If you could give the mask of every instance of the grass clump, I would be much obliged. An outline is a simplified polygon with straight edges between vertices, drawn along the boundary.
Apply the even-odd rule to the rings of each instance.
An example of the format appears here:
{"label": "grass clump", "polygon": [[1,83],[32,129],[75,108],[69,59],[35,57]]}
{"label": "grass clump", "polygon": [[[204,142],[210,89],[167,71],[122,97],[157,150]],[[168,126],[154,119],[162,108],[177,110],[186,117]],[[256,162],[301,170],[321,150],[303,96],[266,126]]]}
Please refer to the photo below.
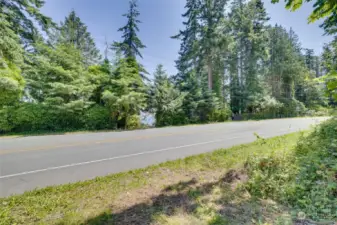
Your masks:
{"label": "grass clump", "polygon": [[307,219],[322,222],[337,221],[337,119],[333,118],[325,122],[315,129],[310,135],[301,137],[297,145],[293,150],[273,153],[263,157],[257,156],[249,158],[247,164],[249,179],[247,186],[250,193],[258,197],[265,198],[271,198],[285,205],[289,205],[293,210],[294,214],[301,219]]}

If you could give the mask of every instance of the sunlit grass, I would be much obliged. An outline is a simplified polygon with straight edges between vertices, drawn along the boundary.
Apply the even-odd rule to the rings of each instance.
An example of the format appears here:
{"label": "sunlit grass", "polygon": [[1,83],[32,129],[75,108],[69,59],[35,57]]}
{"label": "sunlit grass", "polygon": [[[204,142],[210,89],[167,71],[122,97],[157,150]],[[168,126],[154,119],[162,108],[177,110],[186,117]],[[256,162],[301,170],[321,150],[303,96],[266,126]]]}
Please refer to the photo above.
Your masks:
{"label": "sunlit grass", "polygon": [[[225,173],[229,168],[241,168],[249,155],[262,155],[284,149],[291,149],[296,143],[301,134],[299,133],[294,133],[289,135],[263,140],[263,145],[260,140],[250,144],[241,145],[226,149],[222,149],[209,153],[193,156],[178,160],[171,161],[141,169],[116,174],[76,183],[49,187],[6,198],[0,199],[0,224],[76,224],[85,223],[90,220],[89,224],[101,224],[101,220],[108,221],[113,221],[112,213],[116,204],[133,204],[133,200],[131,195],[131,202],[124,202],[117,198],[122,195],[126,195],[130,192],[144,191],[151,189],[150,193],[163,189],[167,185],[175,184],[181,180],[194,177],[199,182],[204,182]],[[210,214],[200,214],[204,219],[196,218],[200,221],[208,221],[209,224],[221,224],[216,221],[225,221],[225,218],[220,218],[210,209]],[[188,198],[198,201],[202,193],[196,189],[190,189],[187,194]],[[168,218],[158,215],[161,220],[167,220],[169,224],[176,224],[175,221],[186,220],[186,218]],[[94,218],[98,217],[96,223]]]}

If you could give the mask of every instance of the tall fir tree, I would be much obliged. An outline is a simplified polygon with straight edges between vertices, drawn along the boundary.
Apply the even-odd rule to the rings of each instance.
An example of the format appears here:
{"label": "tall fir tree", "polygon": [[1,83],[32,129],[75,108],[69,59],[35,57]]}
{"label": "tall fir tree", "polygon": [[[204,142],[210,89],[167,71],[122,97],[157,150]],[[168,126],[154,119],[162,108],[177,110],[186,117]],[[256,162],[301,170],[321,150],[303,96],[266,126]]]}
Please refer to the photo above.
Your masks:
{"label": "tall fir tree", "polygon": [[[108,84],[104,87],[104,91],[102,95],[102,98],[105,104],[109,109],[119,128],[139,128],[140,124],[140,117],[139,119],[140,112],[146,108],[146,87],[143,82],[139,74],[139,66],[135,58],[131,57],[120,59],[116,66],[115,70],[112,75]],[[136,123],[135,125],[131,125],[132,121]]]}
{"label": "tall fir tree", "polygon": [[[228,0],[203,0],[199,10],[201,11],[200,18],[201,27],[200,38],[200,42],[199,53],[202,65],[206,68],[207,74],[207,82],[209,90],[213,91],[213,85],[214,81],[215,73],[219,71],[215,71],[215,62],[218,61],[218,57],[222,57],[222,55],[219,55],[219,51],[224,44],[223,40],[217,31],[217,29],[220,23],[224,18],[225,6]],[[222,72],[224,68],[222,68],[219,72]],[[219,78],[221,76],[216,76]]]}
{"label": "tall fir tree", "polygon": [[314,51],[313,49],[305,49],[305,56],[304,54],[305,59],[305,63],[309,71],[310,71],[314,72],[315,70],[315,66]]}
{"label": "tall fir tree", "polygon": [[167,74],[165,70],[163,69],[163,65],[158,65],[154,74],[154,83],[151,89],[151,107],[155,114],[156,122],[156,126],[162,126],[184,124],[183,108],[182,110],[183,101],[185,97],[185,93],[181,93],[176,87],[175,89],[173,82],[169,79]]}
{"label": "tall fir tree", "polygon": [[119,29],[118,31],[122,32],[122,36],[123,40],[120,42],[114,42],[113,44],[113,48],[117,49],[123,53],[125,57],[128,57],[135,58],[138,56],[142,58],[142,54],[141,54],[140,50],[146,47],[141,41],[137,35],[137,32],[139,32],[139,28],[138,25],[140,22],[138,19],[140,12],[138,11],[138,7],[137,0],[130,0],[129,5],[129,9],[128,13],[123,15],[123,16],[127,18],[127,24]]}
{"label": "tall fir tree", "polygon": [[187,79],[188,74],[193,71],[196,71],[197,69],[199,57],[198,56],[198,50],[199,42],[198,38],[200,31],[201,27],[198,20],[200,17],[200,0],[187,0],[185,6],[186,12],[182,15],[185,20],[182,25],[186,26],[184,30],[180,30],[178,34],[172,37],[172,38],[181,40],[181,43],[179,53],[179,57],[176,62],[176,66],[178,70],[177,76],[175,77],[177,81],[182,81]]}
{"label": "tall fir tree", "polygon": [[93,64],[98,63],[101,57],[99,51],[96,47],[95,43],[90,33],[87,29],[87,27],[76,14],[73,9],[61,24],[59,30],[56,34],[56,42],[59,43],[72,45],[81,52],[85,65],[89,66],[89,65]]}
{"label": "tall fir tree", "polygon": [[266,93],[264,89],[264,85],[263,80],[264,71],[263,67],[268,55],[267,54],[267,48],[268,50],[267,41],[268,38],[266,28],[266,23],[269,19],[266,10],[262,1],[260,0],[251,0],[244,8],[244,15],[248,20],[244,29],[246,33],[244,41],[244,56],[242,56],[243,66],[242,72],[244,81],[244,87],[242,91],[243,95],[242,104],[243,110],[247,111],[247,107],[255,104],[263,99]]}
{"label": "tall fir tree", "polygon": [[32,53],[27,56],[27,65],[24,71],[25,78],[27,79],[27,94],[30,98],[33,101],[46,104],[53,108],[57,108],[62,112],[76,113],[81,112],[92,104],[89,100],[96,86],[89,81],[90,76],[83,63],[81,52],[72,45],[60,44],[54,47],[53,48],[43,43],[37,43],[35,47],[37,52]]}
{"label": "tall fir tree", "polygon": [[6,15],[0,14],[0,90],[1,94],[0,99],[0,110],[3,105],[15,104],[19,100],[22,95],[25,83],[21,73],[21,69],[23,62],[23,53],[24,53],[19,41],[19,37],[12,29],[12,25],[6,19]]}
{"label": "tall fir tree", "polygon": [[42,14],[40,10],[43,6],[45,2],[44,0],[25,1],[19,0],[0,0],[0,14],[5,16],[3,18],[11,25],[11,29],[17,34],[21,37],[21,40],[25,47],[31,47],[31,45],[39,36],[39,29],[37,26],[38,24],[43,31],[48,32],[50,27],[55,27],[56,25],[50,18]]}

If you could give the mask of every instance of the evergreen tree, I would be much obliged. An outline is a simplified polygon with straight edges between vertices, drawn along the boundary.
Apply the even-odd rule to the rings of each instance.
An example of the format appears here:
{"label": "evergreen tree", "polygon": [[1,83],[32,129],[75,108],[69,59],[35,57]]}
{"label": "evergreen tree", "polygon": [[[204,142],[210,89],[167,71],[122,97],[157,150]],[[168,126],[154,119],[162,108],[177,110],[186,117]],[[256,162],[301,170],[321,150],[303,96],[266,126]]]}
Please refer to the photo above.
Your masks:
{"label": "evergreen tree", "polygon": [[185,20],[183,23],[185,29],[180,31],[177,35],[173,36],[172,38],[181,40],[181,42],[178,60],[176,62],[176,66],[178,70],[178,75],[175,77],[177,81],[187,80],[186,76],[192,71],[197,69],[198,55],[198,50],[199,42],[198,38],[200,31],[201,27],[198,20],[200,17],[200,0],[187,0],[185,5],[186,11],[182,16],[183,16]]}
{"label": "evergreen tree", "polygon": [[329,103],[332,105],[336,105],[337,97],[337,37],[333,37],[335,38],[329,43],[325,45],[324,45],[323,49],[322,58],[322,63],[323,69],[326,74],[324,77],[324,80],[326,84],[328,94],[330,99]]}
{"label": "evergreen tree", "polygon": [[243,67],[244,82],[243,99],[243,109],[246,110],[249,105],[252,105],[256,102],[260,101],[264,97],[266,93],[264,87],[263,81],[264,69],[263,70],[264,63],[267,58],[267,36],[266,27],[265,23],[269,20],[265,9],[262,0],[253,0],[249,2],[245,8],[244,13],[249,20],[247,23],[248,30],[246,38],[244,42],[245,48],[244,52]]}
{"label": "evergreen tree", "polygon": [[315,76],[318,77],[322,76],[321,59],[319,56],[314,56],[314,66]]}
{"label": "evergreen tree", "polygon": [[100,58],[100,54],[90,33],[87,31],[87,27],[76,14],[74,10],[70,12],[70,13],[61,24],[59,29],[59,33],[57,33],[57,43],[60,43],[72,45],[81,52],[83,58],[86,65],[90,65],[98,62]]}
{"label": "evergreen tree", "polygon": [[[328,34],[333,34],[337,33],[337,2],[333,0],[308,0],[304,2],[310,2],[314,1],[315,3],[313,5],[314,9],[312,13],[310,15],[308,19],[308,21],[312,23],[313,22],[317,21],[317,20],[325,18],[321,26],[325,31]],[[304,1],[294,0],[285,0],[286,4],[286,8],[292,11],[294,11],[298,9],[302,6],[303,2]],[[279,2],[279,0],[272,0],[273,3]]]}
{"label": "evergreen tree", "polygon": [[305,62],[307,67],[309,71],[313,71],[314,73],[315,69],[315,66],[314,51],[313,49],[305,49]]}
{"label": "evergreen tree", "polygon": [[137,32],[139,32],[139,29],[138,24],[141,22],[137,19],[140,14],[138,10],[137,0],[131,0],[129,3],[129,9],[128,13],[123,15],[123,16],[127,18],[127,24],[123,27],[121,27],[118,31],[122,32],[122,38],[123,38],[122,42],[114,42],[113,44],[113,48],[120,50],[124,55],[126,57],[132,57],[134,58],[138,56],[142,57],[140,50],[146,47],[141,41],[137,35]]}
{"label": "evergreen tree", "polygon": [[271,93],[274,98],[284,104],[283,111],[281,112],[282,116],[293,116],[304,110],[304,105],[295,98],[304,93],[301,85],[306,77],[307,69],[301,53],[300,43],[298,41],[298,37],[292,29],[289,32],[280,26],[276,26],[269,29],[269,52],[270,58],[268,63],[269,67],[266,77],[268,85],[271,87]]}
{"label": "evergreen tree", "polygon": [[20,35],[21,39],[26,46],[30,45],[39,35],[38,29],[35,24],[39,24],[44,31],[48,31],[49,28],[55,26],[55,25],[50,18],[44,15],[39,11],[44,4],[44,0],[31,0],[27,1],[17,0],[0,0],[0,14],[5,16],[1,19],[5,19],[10,25],[11,23],[11,28],[16,34]]}
{"label": "evergreen tree", "polygon": [[90,100],[94,102],[99,105],[103,105],[102,94],[104,91],[104,89],[108,84],[113,72],[113,68],[111,64],[108,59],[105,59],[101,64],[89,66],[88,71],[90,75],[89,77],[89,81],[90,83],[95,85],[95,88],[91,97]]}
{"label": "evergreen tree", "polygon": [[215,62],[217,61],[218,57],[222,57],[222,55],[219,55],[217,50],[221,49],[222,40],[216,31],[220,23],[224,18],[224,11],[227,0],[203,0],[200,9],[200,21],[201,27],[200,38],[200,42],[199,53],[202,65],[206,66],[207,74],[208,86],[209,90],[213,90],[214,74]]}
{"label": "evergreen tree", "polygon": [[[134,57],[120,59],[116,68],[110,79],[109,84],[104,88],[105,90],[103,93],[102,98],[105,104],[110,110],[112,116],[118,124],[118,128],[137,128],[140,126],[139,115],[141,110],[145,109],[146,105],[146,88],[139,74],[139,66]],[[130,125],[135,121],[136,125]]]}
{"label": "evergreen tree", "polygon": [[322,58],[322,66],[325,72],[325,73],[329,73],[333,71],[337,71],[337,37],[336,37],[329,43],[324,45],[323,49]]}
{"label": "evergreen tree", "polygon": [[244,97],[243,93],[244,87],[243,65],[244,47],[245,47],[244,42],[246,38],[247,33],[243,32],[245,23],[243,22],[244,16],[244,8],[245,4],[244,0],[236,0],[232,2],[231,10],[229,14],[229,18],[231,30],[231,34],[234,38],[234,42],[232,44],[231,52],[229,57],[229,61],[230,67],[229,65],[230,81],[230,89],[231,107],[234,113],[239,113],[243,112],[243,101]]}
{"label": "evergreen tree", "polygon": [[163,70],[163,65],[158,65],[154,74],[154,82],[153,86],[151,90],[151,107],[155,114],[156,122],[156,126],[178,125],[184,123],[184,117],[182,107],[183,102],[185,95],[184,93],[180,93],[180,91],[174,87],[173,83],[169,79],[164,69]]}
{"label": "evergreen tree", "polygon": [[264,89],[262,80],[264,72],[263,66],[267,56],[267,36],[265,23],[269,20],[265,9],[262,2],[259,0],[254,0],[246,3],[241,0],[237,0],[232,2],[232,10],[229,16],[231,27],[231,31],[235,41],[233,44],[231,55],[229,58],[229,64],[232,64],[229,68],[230,73],[231,97],[231,105],[235,112],[242,112],[246,111],[248,106],[252,106],[257,101],[263,97],[264,93]]}
{"label": "evergreen tree", "polygon": [[27,93],[32,100],[49,105],[58,109],[64,112],[68,112],[73,113],[80,112],[92,104],[89,100],[95,87],[96,86],[89,82],[90,75],[83,65],[81,53],[72,45],[60,44],[55,47],[55,49],[50,47],[43,43],[37,43],[35,47],[36,48],[36,52],[30,54],[27,59],[29,60],[24,72],[25,77],[27,80]]}
{"label": "evergreen tree", "polygon": [[7,16],[0,14],[0,93],[1,91],[0,100],[0,108],[5,105],[14,104],[18,101],[22,94],[25,82],[21,74],[20,68],[23,63],[23,51],[19,42],[19,38],[11,28],[12,28],[11,24],[5,18]]}

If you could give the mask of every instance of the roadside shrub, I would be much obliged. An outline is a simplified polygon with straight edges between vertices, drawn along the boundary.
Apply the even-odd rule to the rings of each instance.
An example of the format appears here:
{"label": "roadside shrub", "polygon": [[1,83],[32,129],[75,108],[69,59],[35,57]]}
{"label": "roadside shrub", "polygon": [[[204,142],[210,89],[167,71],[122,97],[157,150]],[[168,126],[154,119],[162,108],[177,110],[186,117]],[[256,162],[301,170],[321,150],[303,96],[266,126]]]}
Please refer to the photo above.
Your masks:
{"label": "roadside shrub", "polygon": [[156,115],[156,123],[155,121],[156,127],[161,127],[175,125],[179,125],[188,124],[187,119],[184,113],[185,112],[180,111],[178,112],[168,112],[159,114],[158,112]]}
{"label": "roadside shrub", "polygon": [[103,106],[96,105],[92,107],[85,111],[83,118],[83,123],[85,124],[85,128],[91,130],[110,129],[111,129],[115,128],[116,124],[114,123],[109,111],[107,108]]}
{"label": "roadside shrub", "polygon": [[141,124],[140,117],[139,115],[132,115],[126,118],[126,127],[124,128],[129,129],[137,129],[141,128]]}
{"label": "roadside shrub", "polygon": [[208,115],[208,121],[213,122],[223,122],[229,120],[231,118],[232,112],[229,108],[223,108],[221,109],[215,109],[211,111]]}
{"label": "roadside shrub", "polygon": [[13,107],[12,107],[7,106],[0,109],[0,133],[10,132],[14,127],[12,120]]}
{"label": "roadside shrub", "polygon": [[247,184],[250,191],[252,195],[262,198],[270,198],[281,201],[286,201],[287,191],[287,187],[294,177],[297,170],[294,158],[288,153],[284,152],[282,153],[274,153],[268,156],[262,158],[260,157],[250,157],[247,162],[248,173],[250,178]]}
{"label": "roadside shrub", "polygon": [[303,212],[309,217],[315,220],[337,220],[337,209],[336,205],[337,195],[337,119],[333,118],[325,122],[315,129],[309,136],[301,138],[296,148],[283,154],[275,153],[264,158],[251,157],[247,162],[247,168],[250,179],[247,184],[248,190],[255,196],[277,200],[286,205],[291,205],[296,212]]}
{"label": "roadside shrub", "polygon": [[283,102],[283,106],[280,109],[280,116],[283,117],[290,117],[301,116],[305,115],[306,109],[305,105],[301,102],[295,99],[291,99]]}
{"label": "roadside shrub", "polygon": [[41,130],[46,130],[53,129],[53,124],[55,120],[48,114],[48,110],[46,106],[41,104],[27,103],[21,103],[15,110],[13,113],[13,123],[15,127],[14,130],[18,132],[22,132],[27,131],[27,132]]}

